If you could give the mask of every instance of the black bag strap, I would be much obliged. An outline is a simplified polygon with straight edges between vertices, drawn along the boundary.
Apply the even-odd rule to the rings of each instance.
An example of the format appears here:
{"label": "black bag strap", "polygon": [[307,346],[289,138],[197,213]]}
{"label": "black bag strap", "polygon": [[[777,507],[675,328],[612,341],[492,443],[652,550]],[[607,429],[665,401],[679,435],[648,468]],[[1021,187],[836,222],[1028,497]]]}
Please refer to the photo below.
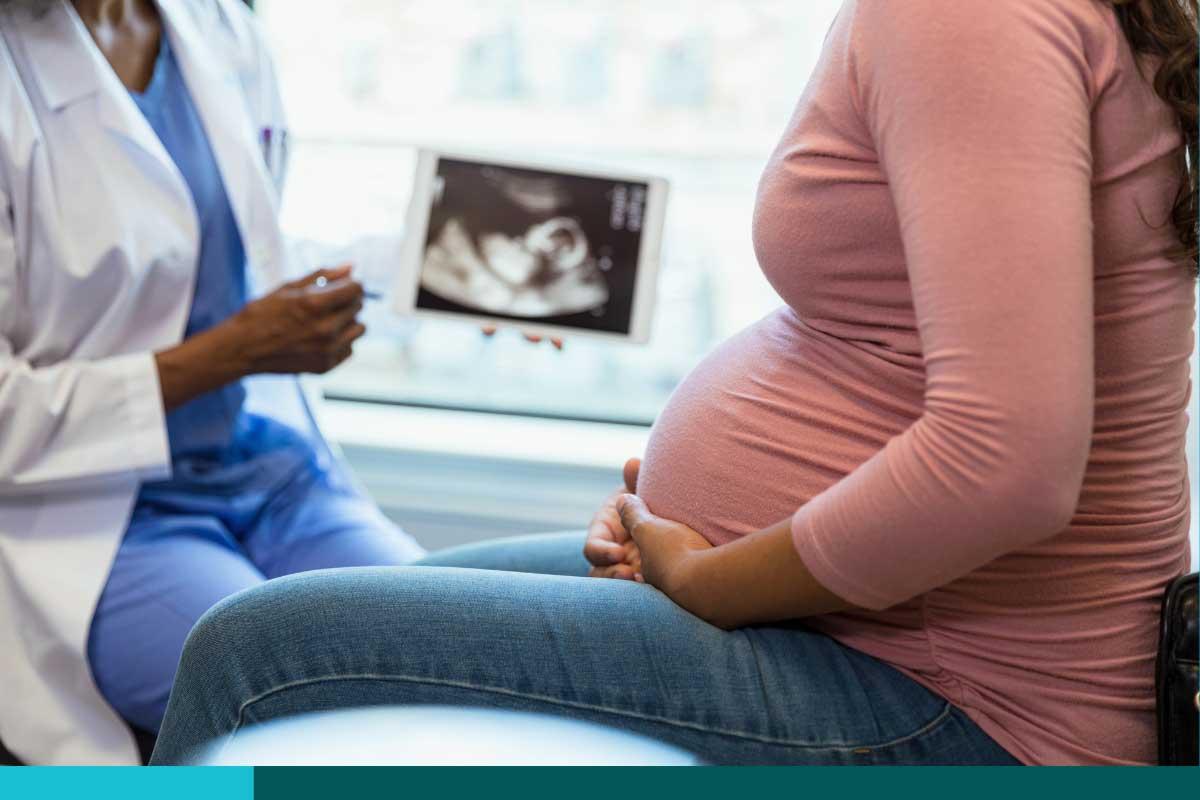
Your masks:
{"label": "black bag strap", "polygon": [[1157,713],[1160,763],[1164,765],[1200,765],[1200,687],[1198,681],[1200,654],[1200,602],[1198,598],[1198,574],[1190,574],[1178,578],[1169,585],[1163,600],[1158,658],[1156,672]]}

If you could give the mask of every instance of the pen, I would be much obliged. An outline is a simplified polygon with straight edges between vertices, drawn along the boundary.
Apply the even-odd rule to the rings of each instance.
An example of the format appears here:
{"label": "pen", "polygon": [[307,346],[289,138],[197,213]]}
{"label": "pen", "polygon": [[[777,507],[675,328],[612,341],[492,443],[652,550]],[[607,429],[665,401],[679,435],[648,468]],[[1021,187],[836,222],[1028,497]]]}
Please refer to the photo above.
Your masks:
{"label": "pen", "polygon": [[[383,293],[381,292],[369,290],[363,290],[363,298],[371,300],[378,300],[383,299]],[[328,283],[327,279],[323,276],[317,278],[313,284],[319,288],[325,287]]]}

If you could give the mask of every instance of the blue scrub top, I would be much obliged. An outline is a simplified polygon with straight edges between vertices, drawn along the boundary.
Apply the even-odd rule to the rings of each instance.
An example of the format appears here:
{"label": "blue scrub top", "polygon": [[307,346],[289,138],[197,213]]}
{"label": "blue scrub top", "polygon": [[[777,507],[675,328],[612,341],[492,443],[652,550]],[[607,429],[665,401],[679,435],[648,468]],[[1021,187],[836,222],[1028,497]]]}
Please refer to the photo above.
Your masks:
{"label": "blue scrub top", "polygon": [[[201,120],[164,32],[151,81],[143,92],[130,94],[187,182],[199,218],[200,244],[193,300],[185,331],[186,338],[217,325],[235,314],[247,301],[247,263],[242,237]],[[275,477],[315,462],[315,453],[301,434],[271,420],[247,414],[243,409],[247,392],[238,381],[190,401],[166,415],[173,471],[172,480],[144,486],[140,500],[172,493],[218,492],[228,498],[239,492],[264,488],[256,484],[271,479],[255,466],[269,467]]]}

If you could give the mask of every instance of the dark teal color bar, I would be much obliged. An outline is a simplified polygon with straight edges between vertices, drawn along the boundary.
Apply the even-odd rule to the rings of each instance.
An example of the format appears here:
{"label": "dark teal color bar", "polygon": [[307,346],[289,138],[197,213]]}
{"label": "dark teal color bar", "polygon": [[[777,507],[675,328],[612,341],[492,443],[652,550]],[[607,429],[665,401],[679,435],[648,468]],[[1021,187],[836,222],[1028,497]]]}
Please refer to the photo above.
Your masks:
{"label": "dark teal color bar", "polygon": [[697,800],[701,798],[799,798],[803,800],[846,800],[857,797],[878,800],[913,797],[923,800],[1015,800],[1043,796],[1128,799],[1200,796],[1200,768],[984,768],[980,767],[856,768],[699,768],[258,768],[255,772],[255,800],[376,800],[442,798],[549,800],[626,800],[646,798],[657,800]]}

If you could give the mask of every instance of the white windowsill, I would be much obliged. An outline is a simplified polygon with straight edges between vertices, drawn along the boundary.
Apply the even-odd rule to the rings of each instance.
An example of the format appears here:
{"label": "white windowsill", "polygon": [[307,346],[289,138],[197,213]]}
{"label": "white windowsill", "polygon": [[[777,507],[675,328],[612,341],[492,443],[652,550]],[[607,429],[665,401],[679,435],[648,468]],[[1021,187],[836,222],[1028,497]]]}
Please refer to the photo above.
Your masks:
{"label": "white windowsill", "polygon": [[342,401],[327,401],[322,408],[322,426],[328,436],[342,446],[475,458],[487,460],[619,470],[628,458],[642,455],[650,429],[628,425],[521,417],[465,411],[428,409]]}
{"label": "white windowsill", "polygon": [[627,458],[643,454],[649,429],[623,425],[530,418],[329,400],[321,408],[322,427],[331,441],[340,446],[355,474],[382,510],[430,550],[501,536],[560,530],[583,530],[603,499],[621,482],[621,468]]}

